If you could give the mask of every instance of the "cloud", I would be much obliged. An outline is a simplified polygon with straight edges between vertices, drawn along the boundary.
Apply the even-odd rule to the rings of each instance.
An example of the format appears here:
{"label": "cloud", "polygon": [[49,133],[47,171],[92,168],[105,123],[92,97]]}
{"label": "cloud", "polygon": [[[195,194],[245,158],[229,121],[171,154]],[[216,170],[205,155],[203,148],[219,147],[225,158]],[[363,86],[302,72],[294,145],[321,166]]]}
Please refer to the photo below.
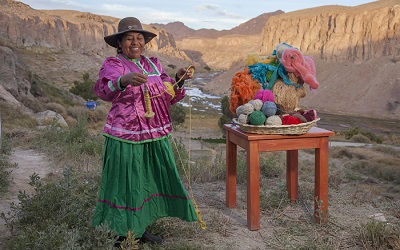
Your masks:
{"label": "cloud", "polygon": [[229,18],[238,19],[242,18],[242,16],[225,10],[221,10],[219,5],[213,4],[206,4],[202,5],[194,6],[193,9],[198,12],[211,12],[212,16],[226,17]]}
{"label": "cloud", "polygon": [[202,5],[194,6],[193,9],[197,11],[201,11],[216,10],[220,7],[219,6],[215,4],[206,4]]}

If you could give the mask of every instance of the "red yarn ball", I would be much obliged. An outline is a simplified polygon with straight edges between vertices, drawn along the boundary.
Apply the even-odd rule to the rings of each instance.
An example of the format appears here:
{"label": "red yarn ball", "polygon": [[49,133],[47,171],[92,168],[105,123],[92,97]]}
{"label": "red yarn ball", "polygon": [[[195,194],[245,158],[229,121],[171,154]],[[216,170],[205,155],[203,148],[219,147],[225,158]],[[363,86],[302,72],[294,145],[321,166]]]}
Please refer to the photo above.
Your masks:
{"label": "red yarn ball", "polygon": [[294,117],[290,115],[287,115],[282,117],[282,125],[293,125],[302,123],[300,119],[296,117]]}

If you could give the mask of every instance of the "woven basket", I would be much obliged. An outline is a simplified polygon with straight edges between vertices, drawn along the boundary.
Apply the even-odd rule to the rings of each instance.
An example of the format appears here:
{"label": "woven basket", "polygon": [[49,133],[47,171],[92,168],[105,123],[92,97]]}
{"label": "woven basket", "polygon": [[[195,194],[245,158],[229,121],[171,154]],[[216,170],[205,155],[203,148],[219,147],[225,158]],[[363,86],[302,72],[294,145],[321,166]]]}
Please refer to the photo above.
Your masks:
{"label": "woven basket", "polygon": [[242,130],[248,133],[265,134],[271,134],[292,135],[299,135],[307,133],[311,127],[313,127],[320,118],[318,118],[310,122],[293,125],[258,125],[242,124],[238,122],[236,118],[234,118],[233,123],[238,125]]}

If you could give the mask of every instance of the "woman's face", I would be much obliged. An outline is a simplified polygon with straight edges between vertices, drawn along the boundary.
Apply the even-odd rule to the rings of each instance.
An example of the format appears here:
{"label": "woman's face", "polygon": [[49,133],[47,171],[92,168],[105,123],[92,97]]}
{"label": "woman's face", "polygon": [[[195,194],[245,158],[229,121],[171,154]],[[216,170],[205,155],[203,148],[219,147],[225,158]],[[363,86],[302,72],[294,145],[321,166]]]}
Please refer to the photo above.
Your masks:
{"label": "woman's face", "polygon": [[140,56],[145,49],[145,39],[143,34],[142,33],[134,32],[126,32],[122,38],[122,41],[118,41],[123,53],[128,57],[132,59],[136,59],[140,58]]}

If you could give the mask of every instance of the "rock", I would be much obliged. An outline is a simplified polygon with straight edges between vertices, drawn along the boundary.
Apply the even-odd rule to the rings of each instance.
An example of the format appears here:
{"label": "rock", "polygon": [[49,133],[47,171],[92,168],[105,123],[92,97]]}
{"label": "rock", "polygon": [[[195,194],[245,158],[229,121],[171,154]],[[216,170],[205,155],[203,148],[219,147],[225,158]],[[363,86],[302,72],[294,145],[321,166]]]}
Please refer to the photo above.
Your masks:
{"label": "rock", "polygon": [[384,213],[378,213],[371,215],[368,217],[376,221],[381,222],[387,222],[387,221],[384,215],[382,214]]}
{"label": "rock", "polygon": [[34,116],[38,124],[38,126],[49,126],[53,125],[58,126],[63,128],[68,127],[68,125],[62,116],[53,111],[49,110],[41,112],[35,114]]}

